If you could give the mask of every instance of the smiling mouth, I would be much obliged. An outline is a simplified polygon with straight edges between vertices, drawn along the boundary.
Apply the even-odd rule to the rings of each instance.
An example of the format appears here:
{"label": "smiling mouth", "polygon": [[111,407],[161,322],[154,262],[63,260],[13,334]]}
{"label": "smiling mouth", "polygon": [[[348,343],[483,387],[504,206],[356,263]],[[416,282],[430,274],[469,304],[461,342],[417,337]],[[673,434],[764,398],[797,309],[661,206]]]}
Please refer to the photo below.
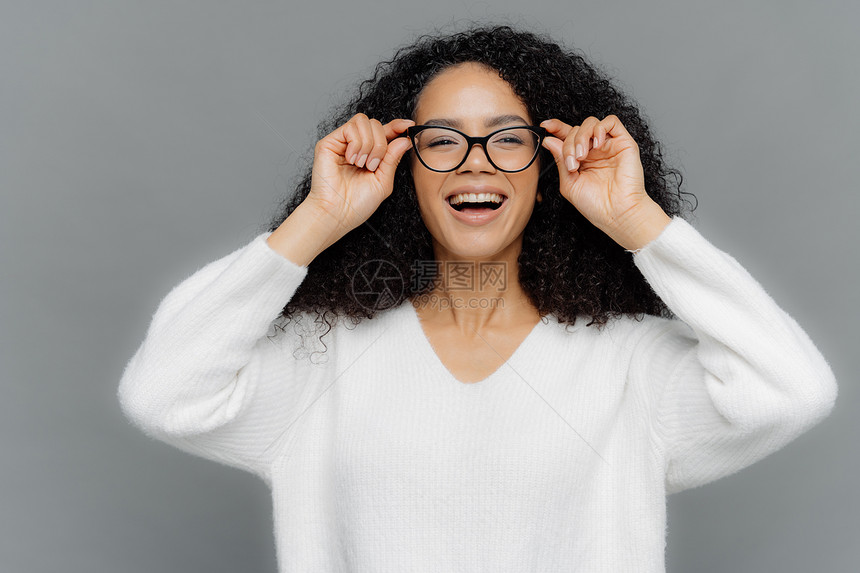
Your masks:
{"label": "smiling mouth", "polygon": [[[506,195],[493,189],[488,198],[486,192],[478,193],[468,193],[473,196],[473,200],[469,200],[470,197],[455,193],[446,198],[446,201],[452,209],[458,212],[491,212],[497,210],[504,205],[508,198]],[[483,197],[474,195],[486,195]]]}
{"label": "smiling mouth", "polygon": [[485,210],[483,209],[494,210],[500,208],[502,204],[507,200],[503,198],[502,202],[498,203],[490,201],[486,202],[465,202],[455,205],[451,205],[453,209],[459,212],[474,210]]}

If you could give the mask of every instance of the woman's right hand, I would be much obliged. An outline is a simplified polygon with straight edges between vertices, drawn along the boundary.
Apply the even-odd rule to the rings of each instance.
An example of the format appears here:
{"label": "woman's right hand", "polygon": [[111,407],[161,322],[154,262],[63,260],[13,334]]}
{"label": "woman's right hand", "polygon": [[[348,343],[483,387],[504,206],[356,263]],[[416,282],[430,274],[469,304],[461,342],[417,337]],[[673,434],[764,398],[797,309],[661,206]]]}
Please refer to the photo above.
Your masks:
{"label": "woman's right hand", "polygon": [[396,137],[415,122],[411,120],[396,119],[384,125],[362,113],[358,113],[345,123],[317,142],[315,148],[310,192],[304,201],[321,212],[331,217],[338,236],[342,236],[366,221],[392,192],[395,171],[401,158],[411,147],[410,138]]}

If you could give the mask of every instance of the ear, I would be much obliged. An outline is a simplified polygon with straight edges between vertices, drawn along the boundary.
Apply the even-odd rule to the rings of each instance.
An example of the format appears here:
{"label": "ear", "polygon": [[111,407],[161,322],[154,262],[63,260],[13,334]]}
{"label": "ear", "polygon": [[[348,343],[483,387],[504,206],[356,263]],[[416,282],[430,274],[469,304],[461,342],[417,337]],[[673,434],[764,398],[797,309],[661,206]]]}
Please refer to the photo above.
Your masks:
{"label": "ear", "polygon": [[536,202],[539,203],[542,201],[542,196],[539,190],[536,195]]}

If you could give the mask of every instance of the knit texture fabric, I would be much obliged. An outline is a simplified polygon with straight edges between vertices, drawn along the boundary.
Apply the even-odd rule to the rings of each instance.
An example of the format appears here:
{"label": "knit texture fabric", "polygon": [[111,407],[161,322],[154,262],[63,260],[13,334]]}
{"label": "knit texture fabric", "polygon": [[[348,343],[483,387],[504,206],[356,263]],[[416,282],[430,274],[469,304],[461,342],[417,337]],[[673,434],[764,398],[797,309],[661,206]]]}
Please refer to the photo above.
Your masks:
{"label": "knit texture fabric", "polygon": [[[539,322],[506,363],[483,381],[467,385],[456,380],[436,355],[409,302],[356,325],[340,323],[318,345],[309,316],[310,330],[273,328],[273,322],[309,272],[268,247],[265,232],[240,249],[203,267],[171,290],[158,307],[143,342],[126,367],[117,392],[122,411],[144,433],[184,451],[257,474],[272,490],[275,539],[280,573],[340,572],[397,573],[566,571],[664,573],[666,495],[704,484],[738,471],[782,447],[830,414],[838,391],[831,368],[804,331],[732,257],[712,245],[686,221],[676,216],[658,237],[631,256],[645,279],[678,318],[613,319],[602,332],[580,320],[573,326],[561,324],[551,315]],[[302,353],[302,341],[321,351]]]}

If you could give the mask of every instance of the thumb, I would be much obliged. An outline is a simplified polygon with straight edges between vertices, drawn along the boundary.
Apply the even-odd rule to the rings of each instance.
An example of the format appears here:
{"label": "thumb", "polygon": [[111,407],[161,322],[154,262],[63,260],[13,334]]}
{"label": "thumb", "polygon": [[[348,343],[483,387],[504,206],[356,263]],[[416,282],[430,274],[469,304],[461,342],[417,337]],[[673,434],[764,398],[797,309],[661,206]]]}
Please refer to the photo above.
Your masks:
{"label": "thumb", "polygon": [[403,155],[412,148],[412,143],[410,139],[405,137],[395,139],[388,144],[388,149],[379,166],[376,170],[376,172],[382,180],[388,184],[392,184],[396,169]]}
{"label": "thumb", "polygon": [[550,151],[560,170],[564,165],[562,157],[563,147],[563,143],[560,139],[553,137],[546,137],[543,142],[543,146]]}
{"label": "thumb", "polygon": [[576,181],[580,174],[578,170],[574,171],[569,170],[563,157],[563,148],[564,144],[560,139],[553,137],[546,137],[543,142],[543,146],[550,151],[558,168],[560,185],[564,185],[568,182],[572,183]]}

